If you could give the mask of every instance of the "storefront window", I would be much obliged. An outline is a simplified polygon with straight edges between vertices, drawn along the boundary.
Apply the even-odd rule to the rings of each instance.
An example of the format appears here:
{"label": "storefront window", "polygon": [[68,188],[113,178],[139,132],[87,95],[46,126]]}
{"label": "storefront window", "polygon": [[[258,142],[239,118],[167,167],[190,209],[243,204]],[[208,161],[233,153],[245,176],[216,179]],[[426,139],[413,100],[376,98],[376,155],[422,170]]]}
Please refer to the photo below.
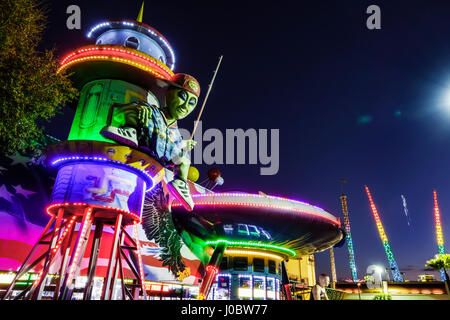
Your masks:
{"label": "storefront window", "polygon": [[220,264],[219,269],[222,270],[227,270],[228,268],[228,257],[223,257]]}
{"label": "storefront window", "polygon": [[268,272],[272,274],[276,274],[276,265],[275,261],[271,260],[269,260],[268,263]]}
{"label": "storefront window", "polygon": [[252,280],[251,276],[239,276],[239,284],[238,295],[241,300],[245,300],[252,299]]}
{"label": "storefront window", "polygon": [[263,272],[265,271],[264,266],[264,259],[256,258],[254,258],[253,261],[253,268],[254,272]]}
{"label": "storefront window", "polygon": [[217,279],[217,285],[215,286],[214,295],[214,300],[229,300],[230,298],[230,277],[228,276],[218,276]]}
{"label": "storefront window", "polygon": [[248,258],[246,257],[234,257],[233,260],[233,269],[239,271],[247,271],[248,267]]}
{"label": "storefront window", "polygon": [[275,283],[275,279],[273,278],[267,278],[267,298],[271,300],[274,300],[275,298],[275,290],[276,292]]}
{"label": "storefront window", "polygon": [[254,279],[253,284],[253,298],[256,300],[265,299],[266,295],[265,286],[265,277],[260,277],[254,276],[253,279]]}

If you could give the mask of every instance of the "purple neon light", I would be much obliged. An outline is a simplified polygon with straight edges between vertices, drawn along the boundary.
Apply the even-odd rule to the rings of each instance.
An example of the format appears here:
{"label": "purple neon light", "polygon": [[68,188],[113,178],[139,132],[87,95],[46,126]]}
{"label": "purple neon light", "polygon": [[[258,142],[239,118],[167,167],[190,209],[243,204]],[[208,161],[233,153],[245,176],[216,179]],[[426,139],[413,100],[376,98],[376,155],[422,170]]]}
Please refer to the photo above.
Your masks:
{"label": "purple neon light", "polygon": [[[206,201],[194,204],[197,206],[216,206],[225,205],[229,206],[258,207],[262,207],[283,210],[311,215],[327,220],[339,226],[341,225],[340,219],[336,218],[321,208],[311,205],[307,203],[276,196],[265,196],[257,194],[237,193],[215,193],[213,194],[196,194],[192,195],[192,199],[199,198],[204,198],[209,197],[213,199],[217,197],[221,198],[226,197],[243,197],[248,198],[250,197],[262,199],[270,199],[286,201],[310,207],[321,211],[331,216],[329,217],[324,215],[318,212],[314,212],[280,205],[268,205],[256,203],[247,202],[238,202],[228,201],[224,202]],[[181,203],[176,203],[172,204],[172,208],[173,207],[181,206]]]}
{"label": "purple neon light", "polygon": [[120,161],[112,160],[105,158],[101,157],[79,156],[71,156],[73,157],[69,157],[59,158],[51,162],[51,166],[55,166],[60,163],[72,161],[101,161],[106,163],[110,163],[117,164],[128,167],[134,170],[138,170],[140,172],[144,173],[152,183],[151,187],[145,191],[147,192],[151,191],[156,184],[155,183],[152,176],[151,176],[145,171],[121,162]]}
{"label": "purple neon light", "polygon": [[98,30],[104,28],[114,28],[113,24],[120,25],[132,28],[139,28],[139,30],[145,30],[149,34],[150,34],[152,39],[158,42],[163,48],[167,50],[166,53],[169,53],[171,60],[172,64],[170,67],[171,70],[173,70],[175,66],[175,55],[174,51],[171,46],[162,34],[161,35],[158,31],[144,23],[139,23],[133,20],[119,19],[121,20],[111,20],[100,23],[94,26],[87,34],[87,38],[91,38],[92,35]]}
{"label": "purple neon light", "polygon": [[75,156],[71,157],[59,158],[51,162],[51,166],[55,166],[57,164],[61,162],[77,160],[91,160],[108,161],[113,161],[106,158],[96,157],[90,157],[86,156],[82,157],[78,156]]}
{"label": "purple neon light", "polygon": [[285,197],[266,195],[266,196],[258,194],[240,193],[212,193],[214,194],[208,193],[202,194],[198,193],[200,194],[194,194],[193,193],[192,198],[202,197],[206,197],[210,196],[215,197],[223,197],[227,196],[242,197],[247,197],[266,198],[278,200],[288,201],[292,202],[296,204],[300,204],[309,206],[317,208],[323,211],[327,211],[324,209],[306,202],[290,199]]}

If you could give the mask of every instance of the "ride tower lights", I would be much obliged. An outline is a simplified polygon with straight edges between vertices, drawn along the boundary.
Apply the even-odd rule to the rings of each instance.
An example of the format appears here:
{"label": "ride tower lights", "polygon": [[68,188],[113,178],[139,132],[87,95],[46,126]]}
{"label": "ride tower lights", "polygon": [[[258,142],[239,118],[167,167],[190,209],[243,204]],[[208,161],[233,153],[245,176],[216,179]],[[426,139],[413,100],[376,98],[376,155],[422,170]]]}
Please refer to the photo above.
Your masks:
{"label": "ride tower lights", "polygon": [[366,185],[365,188],[370,204],[371,210],[373,214],[379,234],[388,260],[393,277],[394,282],[403,282],[403,277],[400,272],[392,251],[387,237],[385,232],[379,215],[371,194],[369,189]]}

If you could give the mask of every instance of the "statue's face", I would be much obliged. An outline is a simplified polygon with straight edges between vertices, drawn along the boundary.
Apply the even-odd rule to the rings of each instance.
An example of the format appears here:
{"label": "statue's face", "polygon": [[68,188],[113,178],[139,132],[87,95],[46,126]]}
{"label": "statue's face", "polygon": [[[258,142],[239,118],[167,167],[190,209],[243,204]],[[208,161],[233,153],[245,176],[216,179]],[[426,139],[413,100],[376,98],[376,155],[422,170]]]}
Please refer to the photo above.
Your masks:
{"label": "statue's face", "polygon": [[176,88],[174,89],[168,89],[166,96],[166,103],[170,114],[173,118],[177,120],[182,119],[189,115],[195,108],[197,104],[198,100],[197,96],[183,89]]}

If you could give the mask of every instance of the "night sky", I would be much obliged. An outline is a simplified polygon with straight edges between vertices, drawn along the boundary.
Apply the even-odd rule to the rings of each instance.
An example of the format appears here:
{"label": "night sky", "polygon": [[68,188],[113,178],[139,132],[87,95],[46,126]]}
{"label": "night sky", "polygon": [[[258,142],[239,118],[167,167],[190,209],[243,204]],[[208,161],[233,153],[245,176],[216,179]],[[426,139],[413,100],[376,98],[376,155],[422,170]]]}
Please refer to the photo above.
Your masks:
{"label": "night sky", "polygon": [[[203,116],[203,128],[280,129],[280,170],[275,176],[259,176],[260,165],[219,165],[226,183],[221,190],[243,190],[285,196],[315,204],[342,218],[339,199],[341,178],[349,180],[344,189],[348,197],[356,260],[361,279],[370,263],[388,265],[363,187],[366,183],[371,190],[400,269],[410,281],[423,272],[425,262],[437,253],[434,223],[432,189],[438,190],[445,240],[450,240],[450,147],[450,101],[446,110],[445,95],[450,89],[450,1],[319,1],[232,2],[146,1],[143,20],[163,34],[174,48],[177,59],[176,72],[190,73],[197,78],[205,92],[220,54],[225,56]],[[48,27],[42,47],[55,47],[59,56],[63,56],[72,49],[91,43],[85,36],[88,30],[103,19],[118,18],[135,19],[141,4],[140,0],[122,1],[62,1],[46,2],[50,10]],[[57,116],[48,127],[48,132],[61,139],[66,139],[74,112],[65,108],[65,114]],[[366,8],[374,3],[381,7],[382,29],[373,31],[366,28]],[[66,7],[75,3],[81,7],[81,30],[67,30],[66,25]],[[349,279],[348,252],[346,246],[335,250],[338,279]],[[330,273],[329,255],[327,251],[316,255],[317,273]],[[406,197],[413,227],[408,227],[402,204],[401,194]],[[190,130],[196,115],[192,115],[178,124]],[[198,167],[203,179],[209,167],[204,165]]]}

